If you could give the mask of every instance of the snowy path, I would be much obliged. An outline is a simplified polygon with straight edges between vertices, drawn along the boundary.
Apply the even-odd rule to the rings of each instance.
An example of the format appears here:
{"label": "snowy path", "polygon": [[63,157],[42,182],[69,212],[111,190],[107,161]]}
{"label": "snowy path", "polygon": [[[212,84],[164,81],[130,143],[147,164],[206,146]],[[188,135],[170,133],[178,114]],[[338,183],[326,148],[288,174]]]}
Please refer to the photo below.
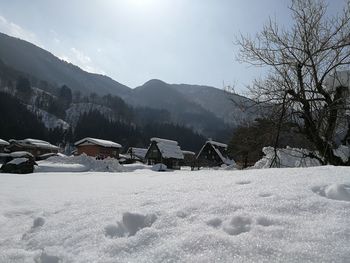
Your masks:
{"label": "snowy path", "polygon": [[0,262],[216,262],[350,262],[350,198],[350,168],[319,167],[314,168],[253,170],[245,171],[181,171],[160,173],[149,170],[139,170],[123,173],[40,173],[29,175],[14,175],[0,174]]}

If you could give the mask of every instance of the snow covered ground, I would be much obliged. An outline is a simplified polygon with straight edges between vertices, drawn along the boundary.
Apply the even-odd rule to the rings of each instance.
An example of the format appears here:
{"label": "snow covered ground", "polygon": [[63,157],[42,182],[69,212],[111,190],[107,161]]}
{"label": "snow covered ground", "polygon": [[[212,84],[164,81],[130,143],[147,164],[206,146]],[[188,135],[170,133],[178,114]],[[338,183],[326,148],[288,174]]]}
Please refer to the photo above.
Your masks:
{"label": "snow covered ground", "polygon": [[0,174],[0,262],[216,262],[350,262],[350,168],[325,166],[327,167],[272,169],[237,171],[212,170],[192,171],[156,172],[149,169],[136,169],[132,172],[112,173],[89,172],[85,173],[37,173],[26,175]]}

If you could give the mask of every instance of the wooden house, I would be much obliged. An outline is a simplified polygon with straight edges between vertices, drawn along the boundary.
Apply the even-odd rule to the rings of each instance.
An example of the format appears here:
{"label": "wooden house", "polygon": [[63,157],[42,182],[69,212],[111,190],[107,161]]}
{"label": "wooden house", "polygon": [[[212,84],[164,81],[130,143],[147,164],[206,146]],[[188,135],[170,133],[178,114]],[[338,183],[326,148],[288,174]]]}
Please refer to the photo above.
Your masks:
{"label": "wooden house", "polygon": [[143,148],[131,147],[127,150],[126,155],[133,161],[137,161],[144,162],[146,154],[148,150],[147,148]]}
{"label": "wooden house", "polygon": [[51,144],[49,142],[41,140],[35,139],[31,139],[27,138],[29,139],[18,140],[14,140],[12,139],[9,141],[10,145],[6,147],[10,152],[14,152],[23,151],[31,153],[35,158],[41,155],[49,153],[58,153],[59,151],[59,147]]}
{"label": "wooden house", "polygon": [[195,152],[189,151],[182,151],[183,155],[184,155],[184,159],[180,162],[181,164],[181,166],[193,166],[195,162],[196,158],[196,156]]}
{"label": "wooden house", "polygon": [[77,155],[80,155],[84,153],[89,156],[95,157],[98,159],[103,159],[109,157],[118,159],[119,157],[120,150],[122,147],[121,145],[115,142],[111,141],[93,138],[88,137],[83,139],[76,142],[75,145],[77,149],[76,152]]}
{"label": "wooden house", "polygon": [[197,159],[197,164],[200,166],[211,167],[215,167],[220,166],[224,164],[227,165],[231,165],[235,164],[234,160],[228,155],[227,150],[227,145],[222,143],[210,140],[208,140],[201,149],[196,159]]}
{"label": "wooden house", "polygon": [[9,146],[9,143],[7,141],[0,139],[0,153],[3,153],[5,149],[5,147]]}
{"label": "wooden house", "polygon": [[178,142],[170,140],[157,138],[151,138],[151,143],[147,151],[145,158],[148,164],[152,165],[160,163],[164,164],[170,169],[180,169],[180,163],[184,158],[183,152],[178,144]]}

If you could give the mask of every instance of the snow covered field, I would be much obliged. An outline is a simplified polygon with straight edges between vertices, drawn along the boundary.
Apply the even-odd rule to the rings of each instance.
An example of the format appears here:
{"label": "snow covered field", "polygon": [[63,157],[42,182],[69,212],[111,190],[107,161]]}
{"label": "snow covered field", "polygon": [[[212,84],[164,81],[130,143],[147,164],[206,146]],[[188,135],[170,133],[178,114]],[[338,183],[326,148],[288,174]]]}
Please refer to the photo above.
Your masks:
{"label": "snow covered field", "polygon": [[155,172],[145,169],[119,173],[36,173],[29,175],[0,174],[0,262],[43,262],[47,263],[64,262],[336,262],[350,262],[350,168],[326,166],[328,167],[234,171],[211,170],[195,171]]}

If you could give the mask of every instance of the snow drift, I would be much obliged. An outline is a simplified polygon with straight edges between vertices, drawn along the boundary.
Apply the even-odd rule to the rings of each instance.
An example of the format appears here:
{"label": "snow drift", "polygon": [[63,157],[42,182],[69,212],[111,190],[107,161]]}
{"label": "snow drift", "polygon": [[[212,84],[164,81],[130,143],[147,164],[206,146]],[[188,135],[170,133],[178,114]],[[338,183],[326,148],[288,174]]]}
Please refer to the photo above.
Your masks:
{"label": "snow drift", "polygon": [[45,160],[37,162],[38,166],[36,167],[35,172],[86,172],[90,171],[101,172],[123,172],[124,168],[120,165],[117,159],[112,158],[108,158],[101,160],[97,160],[93,157],[88,156],[85,154],[77,156],[57,156],[51,157]]}
{"label": "snow drift", "polygon": [[[321,164],[317,159],[309,157],[309,155],[311,152],[305,149],[287,147],[283,149],[277,149],[277,156],[275,164],[271,167],[278,167],[282,168],[291,167],[307,167],[320,166]],[[264,147],[262,150],[265,156],[257,162],[255,164],[252,168],[262,169],[263,168],[270,168],[275,156],[275,152],[273,147]]]}

